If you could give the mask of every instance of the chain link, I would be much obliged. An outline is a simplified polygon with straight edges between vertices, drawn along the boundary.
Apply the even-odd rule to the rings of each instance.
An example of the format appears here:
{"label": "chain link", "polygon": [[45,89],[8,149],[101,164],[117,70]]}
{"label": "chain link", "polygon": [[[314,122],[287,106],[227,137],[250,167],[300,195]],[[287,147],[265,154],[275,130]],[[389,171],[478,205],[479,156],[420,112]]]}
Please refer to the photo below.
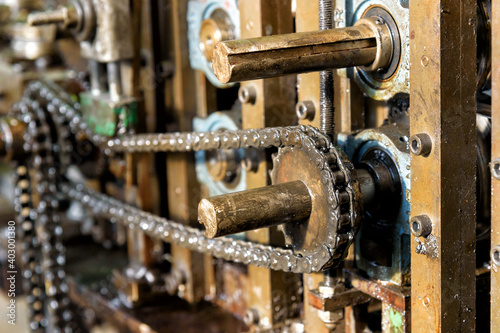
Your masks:
{"label": "chain link", "polygon": [[[25,97],[11,109],[11,114],[29,125],[24,137],[25,158],[16,169],[17,179],[15,191],[16,195],[15,205],[18,213],[18,222],[21,227],[21,244],[24,269],[23,274],[27,282],[29,291],[28,302],[30,310],[30,329],[35,332],[43,332],[47,330],[54,332],[74,332],[77,328],[73,322],[73,313],[70,309],[70,301],[67,295],[68,287],[65,280],[65,250],[62,240],[62,227],[60,223],[59,198],[60,189],[58,185],[64,171],[61,166],[65,165],[61,159],[66,154],[59,154],[61,150],[60,142],[53,138],[62,138],[60,129],[56,129],[57,117],[52,117],[49,111],[55,109],[52,100],[44,100],[39,94],[36,101],[31,99],[27,89]],[[34,202],[34,198],[38,198],[38,203]]]}
{"label": "chain link", "polygon": [[[60,195],[82,202],[96,216],[122,223],[132,229],[141,229],[149,236],[228,260],[278,270],[300,273],[311,273],[339,263],[344,257],[358,224],[357,207],[358,197],[351,174],[353,167],[333,145],[329,139],[314,127],[300,126],[230,131],[128,135],[112,139],[93,133],[82,119],[79,106],[69,94],[53,83],[34,82],[27,88],[24,99],[13,110],[20,120],[29,124],[25,150],[30,153],[29,163],[19,165],[16,190],[19,219],[24,228],[23,243],[26,248],[27,266],[24,275],[30,278],[34,322],[33,329],[47,327],[47,320],[43,317],[44,285],[39,282],[45,280],[47,299],[51,312],[51,325],[67,332],[73,329],[68,325],[73,315],[70,311],[64,272],[65,256],[61,239],[62,229],[58,216]],[[350,221],[348,229],[344,226],[341,231],[333,213],[327,223],[328,228],[335,228],[334,237],[317,252],[309,255],[294,254],[293,250],[223,237],[215,239],[206,238],[200,230],[148,213],[79,184],[65,183],[60,181],[66,167],[72,163],[71,155],[75,145],[77,135],[84,136],[108,154],[147,152],[185,152],[215,149],[306,147],[318,156],[316,163],[320,170],[331,172],[340,170],[344,174],[346,181],[332,189],[332,195],[338,194],[339,189],[349,194],[348,214]],[[35,170],[35,183],[41,200],[36,209],[31,194],[29,173],[31,169]],[[43,269],[36,255],[39,242],[43,253]],[[50,118],[51,128],[40,116]],[[40,275],[43,270],[44,280]]]}

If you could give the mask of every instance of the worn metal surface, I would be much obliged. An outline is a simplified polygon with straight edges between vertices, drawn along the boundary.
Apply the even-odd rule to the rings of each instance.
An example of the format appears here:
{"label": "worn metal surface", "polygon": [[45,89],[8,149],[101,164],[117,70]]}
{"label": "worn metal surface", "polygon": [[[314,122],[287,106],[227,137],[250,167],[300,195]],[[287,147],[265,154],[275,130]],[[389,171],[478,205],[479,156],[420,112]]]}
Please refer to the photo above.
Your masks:
{"label": "worn metal surface", "polygon": [[356,289],[349,289],[340,293],[336,293],[332,296],[326,297],[323,296],[316,290],[309,291],[308,296],[308,301],[310,305],[317,309],[321,311],[333,311],[342,309],[348,306],[353,306],[371,301],[372,297],[364,292]]}
{"label": "worn metal surface", "polygon": [[[284,147],[280,149],[277,155],[273,156],[273,168],[271,175],[273,184],[286,183],[292,181],[303,181],[311,194],[312,204],[312,211],[308,220],[300,224],[285,224],[280,227],[284,234],[286,244],[292,247],[296,253],[304,255],[320,251],[326,246],[335,253],[332,257],[341,256],[338,260],[344,258],[358,228],[359,219],[361,208],[361,195],[355,171],[351,173],[346,165],[351,165],[345,158],[344,154],[337,151],[318,150],[308,144],[295,147]],[[332,244],[333,238],[339,248],[334,249],[326,244]]]}
{"label": "worn metal surface", "polygon": [[344,278],[355,288],[367,294],[376,299],[388,304],[399,311],[404,312],[409,311],[411,306],[410,287],[401,287],[385,283],[381,283],[363,276],[360,271],[353,269],[344,269]]}
{"label": "worn metal surface", "polygon": [[[376,197],[374,201],[365,205],[366,214],[361,225],[359,235],[356,240],[356,257],[357,267],[362,269],[375,279],[388,281],[400,285],[408,285],[410,278],[410,232],[409,228],[411,183],[410,174],[410,153],[408,144],[409,130],[404,126],[387,125],[379,128],[367,129],[352,136],[341,133],[338,137],[338,143],[357,168],[364,167],[372,172],[386,165],[381,171],[389,166],[389,174],[376,176],[377,181],[386,183],[381,187],[377,185]],[[365,184],[361,183],[362,191]]]}
{"label": "worn metal surface", "polygon": [[196,333],[208,330],[218,332],[248,332],[248,328],[239,320],[228,313],[209,303],[203,303],[196,305],[192,305],[177,297],[165,297],[161,304],[153,304],[134,309],[128,309],[116,302],[116,291],[110,290],[104,295],[83,284],[71,279],[69,283],[69,296],[73,302],[86,309],[92,311],[101,319],[108,321],[123,332],[132,332],[141,333],[145,332],[156,333],[182,332],[189,333]]}
{"label": "worn metal surface", "polygon": [[396,71],[388,78],[383,78],[376,72],[366,72],[360,69],[348,70],[339,70],[339,75],[346,76],[354,79],[361,89],[367,96],[376,100],[388,100],[399,93],[410,93],[410,57],[409,53],[410,41],[409,24],[410,18],[409,1],[403,0],[338,0],[335,4],[336,27],[340,27],[351,26],[362,17],[372,11],[383,11],[393,18],[395,24],[399,35],[399,42],[395,42],[400,45],[400,57],[399,61],[395,61]]}
{"label": "worn metal surface", "polygon": [[[297,316],[298,309],[288,303],[291,299],[299,296],[297,286],[293,284],[296,279],[296,275],[281,273],[258,267],[248,266],[248,276],[250,281],[249,300],[249,307],[255,309],[259,314],[259,322],[254,326],[268,328],[278,324],[285,319]],[[295,97],[295,77],[283,77],[274,79],[252,81],[242,84],[240,88],[253,88],[255,92],[255,99],[253,103],[242,104],[242,129],[262,128],[270,126],[277,126],[296,122],[293,112]],[[293,32],[292,0],[238,0],[240,14],[241,38],[252,38]],[[258,166],[254,167],[255,172],[247,173],[247,188],[257,188],[269,185],[268,170],[272,167],[265,152],[258,152]],[[264,230],[248,232],[247,238],[257,243],[282,245],[281,234],[274,228]]]}
{"label": "worn metal surface", "polygon": [[322,70],[322,69],[369,65],[373,63],[377,55],[379,45],[376,34],[369,25],[361,24],[357,26],[340,29],[269,36],[260,38],[229,41],[219,43],[215,46],[213,68],[216,75],[221,82],[235,82]]}
{"label": "worn metal surface", "polygon": [[83,57],[105,63],[117,61],[125,59],[131,59],[133,55],[132,35],[130,22],[132,18],[128,1],[120,0],[105,0],[99,2],[99,10],[94,9],[96,14],[95,25],[95,35],[91,36],[89,40],[85,40],[81,42],[81,51]]}
{"label": "worn metal surface", "polygon": [[412,173],[411,216],[428,215],[433,224],[433,233],[426,238],[420,238],[425,251],[416,252],[418,245],[417,239],[412,242],[411,270],[412,274],[412,331],[419,332],[475,331],[475,251],[476,199],[475,195],[476,155],[475,95],[476,85],[476,0],[426,0],[417,2],[410,1],[410,53],[412,67],[411,82],[411,110],[410,114],[411,134],[427,133],[431,138],[434,146],[428,157],[413,155],[411,165]]}
{"label": "worn metal surface", "polygon": [[305,222],[311,214],[312,206],[312,199],[307,186],[300,180],[286,183],[267,186],[262,188],[254,189],[202,199],[198,207],[199,222],[205,225],[207,237],[212,238],[263,228],[274,226],[284,223],[296,223]]}
{"label": "worn metal surface", "polygon": [[221,88],[227,88],[232,86],[232,84],[222,84],[215,76],[212,69],[212,54],[213,48],[218,41],[232,39],[238,39],[240,35],[240,14],[237,0],[188,0],[187,20],[188,24],[189,57],[192,68],[202,71],[207,79],[214,87]]}
{"label": "worn metal surface", "polygon": [[[492,38],[492,86],[494,93],[492,97],[492,153],[493,164],[500,171],[497,160],[500,156],[500,96],[498,93],[500,90],[500,38]],[[498,171],[492,170],[492,178],[491,182],[492,186],[491,225],[491,245],[493,254],[500,244],[500,181],[498,177]],[[491,332],[497,332],[500,328],[500,293],[500,267],[494,264],[499,260],[493,260],[491,272]],[[494,1],[492,4],[492,35],[495,36],[500,32],[500,3]]]}

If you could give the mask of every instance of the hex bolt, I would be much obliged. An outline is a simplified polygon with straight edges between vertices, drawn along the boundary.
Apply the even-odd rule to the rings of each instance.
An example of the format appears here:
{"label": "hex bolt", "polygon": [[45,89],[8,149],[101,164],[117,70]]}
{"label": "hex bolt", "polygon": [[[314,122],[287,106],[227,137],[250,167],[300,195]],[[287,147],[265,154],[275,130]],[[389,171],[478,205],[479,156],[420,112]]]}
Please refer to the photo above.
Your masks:
{"label": "hex bolt", "polygon": [[301,101],[297,103],[296,108],[296,113],[299,120],[313,120],[315,115],[315,106],[313,102],[311,101]]}
{"label": "hex bolt", "polygon": [[494,246],[491,251],[491,256],[492,264],[498,267],[500,267],[500,244]]}
{"label": "hex bolt", "polygon": [[428,216],[426,215],[421,215],[411,218],[410,223],[410,228],[413,235],[417,237],[425,237],[429,235],[432,231],[432,222]]}
{"label": "hex bolt", "polygon": [[257,94],[256,88],[250,85],[245,85],[240,87],[238,94],[239,99],[242,104],[254,104],[256,100]]}
{"label": "hex bolt", "polygon": [[495,179],[500,180],[500,158],[496,158],[490,163],[490,167],[491,173]]}
{"label": "hex bolt", "polygon": [[243,319],[244,322],[247,326],[256,325],[258,324],[260,320],[260,316],[258,311],[256,308],[252,308],[248,310],[247,310]]}
{"label": "hex bolt", "polygon": [[410,138],[410,147],[411,151],[414,155],[421,156],[425,156],[429,155],[432,149],[432,140],[431,138],[428,134],[422,133],[414,135]]}

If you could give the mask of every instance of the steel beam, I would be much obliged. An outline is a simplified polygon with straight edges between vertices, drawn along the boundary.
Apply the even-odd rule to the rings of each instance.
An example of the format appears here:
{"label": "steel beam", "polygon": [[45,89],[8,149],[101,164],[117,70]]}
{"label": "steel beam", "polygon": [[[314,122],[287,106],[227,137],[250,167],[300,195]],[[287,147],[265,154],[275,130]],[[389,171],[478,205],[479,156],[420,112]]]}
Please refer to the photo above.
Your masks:
{"label": "steel beam", "polygon": [[[244,129],[268,127],[272,126],[289,125],[295,121],[294,103],[295,99],[295,76],[243,82],[241,87],[251,89],[255,92],[255,99],[242,104],[242,125]],[[297,275],[293,274],[274,271],[250,265],[247,269],[250,283],[249,300],[249,308],[259,314],[257,320],[262,328],[270,328],[293,316],[297,309],[293,309],[287,305],[291,303],[291,298],[297,297],[296,288]],[[239,0],[238,5],[240,10],[241,38],[244,39],[293,32],[293,22],[291,10],[291,0]],[[247,188],[251,189],[268,186],[268,169],[273,166],[266,157],[261,154],[257,171],[247,173]],[[275,228],[248,232],[247,236],[250,240],[261,243],[275,243],[281,236]]]}
{"label": "steel beam", "polygon": [[412,332],[444,332],[457,331],[470,332],[475,330],[475,283],[476,159],[475,89],[476,85],[476,0],[423,0],[410,2],[411,102],[410,122],[412,135],[426,133],[431,137],[432,147],[429,155],[417,156],[413,155],[411,165],[412,174],[411,217],[426,215],[432,222],[432,232],[429,236],[412,239],[411,290]]}
{"label": "steel beam", "polygon": [[[494,160],[500,157],[500,89],[500,38],[495,34],[500,32],[500,3],[492,2],[492,95],[492,159]],[[500,180],[494,177],[492,179],[491,236],[492,256],[494,255],[496,246],[500,245]],[[500,267],[495,265],[494,260],[492,264],[491,277],[491,332],[500,332],[500,299]],[[495,164],[492,165],[495,171]]]}

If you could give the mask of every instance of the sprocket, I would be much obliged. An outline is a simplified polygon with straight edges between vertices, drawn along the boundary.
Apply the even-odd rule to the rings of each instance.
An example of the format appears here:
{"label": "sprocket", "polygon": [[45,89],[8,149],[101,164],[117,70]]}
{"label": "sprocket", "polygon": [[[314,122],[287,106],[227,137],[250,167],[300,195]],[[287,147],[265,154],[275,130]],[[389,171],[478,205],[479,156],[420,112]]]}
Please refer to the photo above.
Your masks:
{"label": "sprocket", "polygon": [[271,172],[272,185],[300,180],[308,187],[312,200],[312,212],[307,221],[283,224],[279,227],[284,233],[286,244],[292,248],[295,254],[313,257],[326,247],[331,257],[323,264],[323,269],[337,266],[344,258],[358,228],[361,215],[362,197],[354,168],[352,164],[344,153],[336,148],[328,138],[313,128],[308,128],[307,135],[301,145],[287,146],[279,148],[278,153],[273,155],[273,168]]}

